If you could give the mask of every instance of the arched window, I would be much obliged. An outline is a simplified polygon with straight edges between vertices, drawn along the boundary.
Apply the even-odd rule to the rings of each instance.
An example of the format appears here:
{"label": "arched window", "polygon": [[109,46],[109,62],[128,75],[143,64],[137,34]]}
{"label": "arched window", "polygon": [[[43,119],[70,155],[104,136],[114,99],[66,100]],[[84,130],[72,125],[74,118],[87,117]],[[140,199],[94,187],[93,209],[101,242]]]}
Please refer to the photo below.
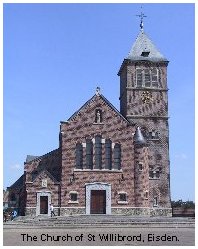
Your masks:
{"label": "arched window", "polygon": [[105,168],[107,169],[111,169],[112,167],[112,143],[110,139],[107,139],[105,142]]}
{"label": "arched window", "polygon": [[114,151],[114,169],[116,169],[120,170],[121,168],[121,148],[120,144],[115,144]]}
{"label": "arched window", "polygon": [[79,169],[83,169],[83,148],[81,143],[77,143],[76,148],[76,168]]}
{"label": "arched window", "polygon": [[93,144],[91,139],[87,139],[86,142],[86,168],[89,169],[93,169]]}
{"label": "arched window", "polygon": [[101,136],[96,136],[95,139],[95,168],[97,169],[101,169],[102,167],[102,149]]}

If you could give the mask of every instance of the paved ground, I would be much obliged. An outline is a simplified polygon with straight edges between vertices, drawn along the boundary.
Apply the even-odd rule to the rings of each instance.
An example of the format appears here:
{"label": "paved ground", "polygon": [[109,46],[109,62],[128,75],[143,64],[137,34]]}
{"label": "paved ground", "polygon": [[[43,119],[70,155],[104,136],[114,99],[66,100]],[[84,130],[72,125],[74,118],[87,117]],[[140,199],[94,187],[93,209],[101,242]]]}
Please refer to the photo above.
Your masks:
{"label": "paved ground", "polygon": [[131,246],[135,245],[148,246],[156,245],[169,246],[174,246],[182,245],[191,246],[195,245],[195,226],[193,218],[153,217],[116,216],[114,215],[93,215],[89,216],[85,215],[80,215],[76,216],[58,216],[52,218],[46,217],[18,217],[15,220],[4,223],[4,246],[47,246],[51,245],[58,246],[120,246],[128,245]]}
{"label": "paved ground", "polygon": [[180,246],[178,245],[187,246],[191,246],[195,245],[195,231],[194,227],[182,227],[178,228],[158,227],[151,227],[147,228],[125,226],[119,227],[85,227],[78,228],[69,228],[65,227],[45,228],[40,227],[34,228],[35,227],[27,228],[12,228],[10,227],[4,228],[4,246],[132,246],[136,245],[147,246],[159,245],[164,246]]}

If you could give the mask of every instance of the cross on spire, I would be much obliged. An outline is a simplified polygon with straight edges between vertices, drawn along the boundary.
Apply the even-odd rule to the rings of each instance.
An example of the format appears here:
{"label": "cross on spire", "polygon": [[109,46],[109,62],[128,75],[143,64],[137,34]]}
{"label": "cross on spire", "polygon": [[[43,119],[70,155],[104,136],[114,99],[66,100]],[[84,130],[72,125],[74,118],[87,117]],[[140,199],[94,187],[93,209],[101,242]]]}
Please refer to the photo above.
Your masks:
{"label": "cross on spire", "polygon": [[148,16],[145,16],[143,12],[142,11],[142,5],[141,7],[141,14],[139,15],[135,15],[139,17],[140,17],[140,27],[143,32],[143,18]]}

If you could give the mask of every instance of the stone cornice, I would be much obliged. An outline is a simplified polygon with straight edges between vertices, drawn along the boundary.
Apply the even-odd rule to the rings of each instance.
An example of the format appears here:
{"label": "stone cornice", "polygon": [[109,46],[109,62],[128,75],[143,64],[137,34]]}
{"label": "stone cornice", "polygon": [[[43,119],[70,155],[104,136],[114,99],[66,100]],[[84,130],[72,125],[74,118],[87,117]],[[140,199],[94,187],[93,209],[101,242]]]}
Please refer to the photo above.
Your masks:
{"label": "stone cornice", "polygon": [[154,118],[163,119],[169,119],[169,117],[167,116],[152,116],[138,115],[127,115],[126,118],[132,118],[136,119],[140,118],[149,119],[156,119]]}
{"label": "stone cornice", "polygon": [[131,87],[126,87],[127,90],[131,90],[146,91],[165,91],[166,92],[170,90],[168,88],[164,89],[166,88],[145,88]]}

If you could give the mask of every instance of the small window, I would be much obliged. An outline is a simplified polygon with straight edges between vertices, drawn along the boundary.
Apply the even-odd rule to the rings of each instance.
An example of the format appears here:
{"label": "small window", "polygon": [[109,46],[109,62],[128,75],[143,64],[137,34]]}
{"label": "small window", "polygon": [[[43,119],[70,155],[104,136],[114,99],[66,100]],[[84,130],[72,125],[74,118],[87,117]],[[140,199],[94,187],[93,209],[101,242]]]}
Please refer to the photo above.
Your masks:
{"label": "small window", "polygon": [[152,172],[150,169],[149,174],[149,178],[154,178],[153,170]]}
{"label": "small window", "polygon": [[160,177],[161,167],[158,167],[154,168],[153,166],[149,166],[149,178],[152,179],[159,179]]}
{"label": "small window", "polygon": [[154,197],[153,202],[153,206],[156,207],[158,206],[158,198],[156,197]]}
{"label": "small window", "polygon": [[126,202],[127,201],[127,197],[126,193],[120,193],[119,196],[119,201]]}
{"label": "small window", "polygon": [[74,202],[75,201],[77,201],[77,193],[70,193],[70,200]]}
{"label": "small window", "polygon": [[149,51],[143,51],[141,54],[141,56],[146,57],[148,57],[150,53]]}
{"label": "small window", "polygon": [[143,171],[143,163],[138,163],[138,169],[139,171]]}
{"label": "small window", "polygon": [[158,169],[155,173],[155,178],[159,178],[160,176],[159,170]]}
{"label": "small window", "polygon": [[153,178],[154,177],[153,172],[153,166],[149,166],[149,178]]}
{"label": "small window", "polygon": [[153,130],[154,131],[149,132],[149,137],[147,138],[152,139],[159,139],[159,133]]}
{"label": "small window", "polygon": [[148,191],[146,191],[145,194],[145,199],[148,199]]}

